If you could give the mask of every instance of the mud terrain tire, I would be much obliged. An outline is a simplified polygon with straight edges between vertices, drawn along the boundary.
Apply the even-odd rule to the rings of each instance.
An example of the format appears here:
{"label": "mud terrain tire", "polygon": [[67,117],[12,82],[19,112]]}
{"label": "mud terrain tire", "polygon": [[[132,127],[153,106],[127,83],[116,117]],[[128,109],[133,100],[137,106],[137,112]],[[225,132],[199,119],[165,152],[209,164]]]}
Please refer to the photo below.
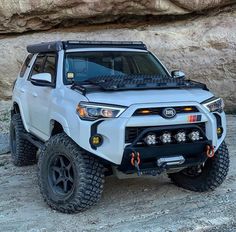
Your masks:
{"label": "mud terrain tire", "polygon": [[25,133],[26,135],[27,133],[22,122],[22,120],[20,114],[14,114],[11,119],[10,128],[10,147],[12,160],[15,166],[23,166],[35,164],[37,161],[36,156],[37,148],[27,140],[24,137]]}
{"label": "mud terrain tire", "polygon": [[169,174],[169,176],[173,183],[180,187],[193,191],[200,192],[210,191],[213,190],[222,184],[226,177],[229,169],[229,155],[227,147],[225,143],[226,142],[223,142],[218,149],[213,158],[209,158],[206,162],[202,169],[200,174],[192,175],[193,176],[187,175],[185,174],[187,170],[182,170],[181,172]]}
{"label": "mud terrain tire", "polygon": [[38,177],[40,190],[43,197],[49,206],[54,209],[64,213],[76,213],[87,209],[96,204],[101,197],[103,189],[104,179],[103,166],[94,158],[86,153],[73,141],[64,133],[60,133],[51,137],[39,154],[38,171]]}

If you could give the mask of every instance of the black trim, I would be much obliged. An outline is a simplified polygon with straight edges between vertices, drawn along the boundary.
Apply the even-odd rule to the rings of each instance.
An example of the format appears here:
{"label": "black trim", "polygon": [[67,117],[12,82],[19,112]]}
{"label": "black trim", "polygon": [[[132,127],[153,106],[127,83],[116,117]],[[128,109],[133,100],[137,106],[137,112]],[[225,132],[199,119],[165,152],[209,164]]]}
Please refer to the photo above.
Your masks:
{"label": "black trim", "polygon": [[212,97],[207,99],[200,103],[201,104],[203,104],[208,103],[217,99],[219,99],[219,98],[214,96]]}
{"label": "black trim", "polygon": [[74,83],[74,86],[78,85],[80,89],[82,86],[84,89],[83,94],[91,92],[103,91],[108,92],[118,91],[143,90],[147,90],[170,89],[195,89],[195,88],[199,89],[208,90],[205,84],[196,82],[189,80],[176,79],[165,77],[160,78],[160,76],[152,75],[128,75],[126,76],[99,76],[93,79],[86,80],[89,83]]}
{"label": "black trim", "polygon": [[141,147],[135,147],[130,145],[125,148],[121,164],[118,169],[124,173],[129,174],[137,172],[135,168],[131,164],[131,156],[132,152],[139,152],[141,161],[140,164],[140,171],[146,172],[161,169],[157,165],[158,158],[177,156],[182,156],[185,158],[185,162],[180,165],[174,165],[170,167],[166,167],[166,169],[171,168],[184,168],[201,164],[206,161],[207,157],[205,154],[207,144],[208,145],[212,145],[212,141],[208,140],[204,141],[200,141],[195,143],[189,144],[170,144],[161,146]]}
{"label": "black trim", "polygon": [[[204,140],[207,140],[207,138],[205,134],[205,127],[204,123],[200,123],[198,124],[183,124],[181,125],[161,126],[143,127],[126,127],[125,138],[125,143],[131,143],[132,146],[136,146],[138,142],[142,141],[145,135],[149,133],[150,132],[154,132],[171,131],[175,130],[192,129],[196,129],[200,130],[202,136]],[[130,140],[131,140],[129,133],[129,129],[131,128],[132,129],[134,128],[136,130],[136,134],[134,136],[134,132],[133,135],[131,137],[134,138],[131,142]]]}
{"label": "black trim", "polygon": [[53,83],[45,81],[39,80],[35,80],[31,79],[30,81],[33,85],[43,87],[48,87],[55,88],[55,85]]}
{"label": "black trim", "polygon": [[61,41],[45,42],[37,44],[29,45],[27,47],[27,51],[30,53],[41,53],[54,52],[58,52],[63,49],[66,50],[66,49],[83,48],[96,48],[100,47],[105,48],[103,47],[116,48],[130,48],[134,49],[147,50],[146,46],[143,42],[139,41],[78,41],[74,40],[76,41]]}
{"label": "black trim", "polygon": [[90,135],[89,142],[92,149],[97,150],[97,147],[92,144],[90,138],[93,136],[98,134],[97,131],[98,125],[104,121],[105,120],[100,120],[96,122],[91,125]]}
{"label": "black trim", "polygon": [[106,47],[113,48],[129,48],[136,49],[147,50],[147,48],[145,44],[143,42],[139,41],[63,41],[64,49],[83,48],[97,48],[102,47],[102,48]]}
{"label": "black trim", "polygon": [[53,52],[57,52],[63,49],[63,42],[61,41],[55,41],[53,42],[43,42],[38,44],[28,45],[27,47],[27,51],[30,53],[42,53]]}
{"label": "black trim", "polygon": [[22,133],[22,137],[27,140],[38,148],[41,149],[42,149],[43,145],[44,147],[44,142],[43,142],[39,139],[29,133],[24,133],[23,135]]}
{"label": "black trim", "polygon": [[29,54],[25,60],[21,68],[19,76],[21,78],[23,78],[26,72],[27,68],[31,67],[29,65],[33,57],[33,54]]}
{"label": "black trim", "polygon": [[[57,79],[58,59],[58,54],[54,52],[49,52],[47,53],[41,53],[37,55],[35,59],[33,65],[32,63],[31,69],[28,75],[27,80],[31,82],[34,85],[39,86],[46,86],[54,88],[56,88]],[[45,67],[45,63],[47,62],[47,57],[50,55],[55,55],[55,76],[52,83],[48,84],[46,83],[45,85],[42,83],[37,82],[39,81],[34,81],[31,79],[34,65],[35,65],[36,61],[39,56],[43,56],[43,60],[42,64],[40,68],[40,73],[43,73],[43,71]]]}
{"label": "black trim", "polygon": [[214,117],[215,115],[216,120],[216,124],[217,128],[221,128],[221,132],[222,131],[219,135],[217,132],[217,136],[219,140],[222,136],[224,131],[222,124],[222,120],[220,115],[216,113],[213,113]]}
{"label": "black trim", "polygon": [[[183,113],[195,113],[199,112],[199,111],[196,106],[191,106],[192,105],[188,106],[179,106],[175,107],[177,106],[163,107],[156,107],[144,108],[140,108],[135,111],[132,116],[143,116],[158,115],[162,116],[162,113],[163,109],[170,108],[171,108],[175,109],[176,113],[176,114]],[[144,110],[148,110],[151,112],[149,113],[143,114],[140,112]],[[189,107],[193,109],[190,111],[184,111],[184,108],[188,108]]]}
{"label": "black trim", "polygon": [[72,90],[77,90],[81,92],[83,96],[84,95],[85,97],[87,90],[84,86],[78,84],[74,84],[74,82],[71,87]]}

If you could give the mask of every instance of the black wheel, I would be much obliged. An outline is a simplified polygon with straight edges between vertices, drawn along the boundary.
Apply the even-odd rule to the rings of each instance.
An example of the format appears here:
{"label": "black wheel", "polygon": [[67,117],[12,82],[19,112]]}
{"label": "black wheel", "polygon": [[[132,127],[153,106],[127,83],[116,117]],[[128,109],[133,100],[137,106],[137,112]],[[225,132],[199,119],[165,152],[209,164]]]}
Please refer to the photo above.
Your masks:
{"label": "black wheel", "polygon": [[22,136],[27,133],[22,122],[22,120],[20,114],[14,114],[11,119],[10,128],[10,144],[11,154],[14,165],[19,166],[31,165],[36,163],[37,162],[36,157],[37,148]]}
{"label": "black wheel", "polygon": [[178,186],[192,191],[201,192],[213,190],[222,184],[226,177],[229,169],[229,155],[227,147],[224,141],[216,152],[214,157],[207,159],[204,165],[197,167],[193,167],[182,170],[181,172],[169,174],[170,179]]}
{"label": "black wheel", "polygon": [[104,179],[103,166],[94,158],[88,155],[83,151],[64,133],[60,133],[50,138],[43,148],[40,152],[38,165],[39,169],[38,175],[40,190],[47,204],[54,209],[66,213],[75,213],[87,209],[98,202],[102,194]]}

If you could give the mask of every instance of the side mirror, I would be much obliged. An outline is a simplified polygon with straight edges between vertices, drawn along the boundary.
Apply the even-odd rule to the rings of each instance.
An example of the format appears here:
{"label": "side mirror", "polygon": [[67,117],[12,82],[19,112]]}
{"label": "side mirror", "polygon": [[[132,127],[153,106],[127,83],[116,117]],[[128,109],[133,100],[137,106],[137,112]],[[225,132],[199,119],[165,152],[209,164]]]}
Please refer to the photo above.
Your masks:
{"label": "side mirror", "polygon": [[174,78],[184,78],[185,77],[185,73],[181,71],[177,70],[175,70],[171,72],[171,76]]}
{"label": "side mirror", "polygon": [[50,73],[38,73],[40,74],[36,74],[31,77],[31,83],[34,85],[38,86],[53,87],[52,78]]}

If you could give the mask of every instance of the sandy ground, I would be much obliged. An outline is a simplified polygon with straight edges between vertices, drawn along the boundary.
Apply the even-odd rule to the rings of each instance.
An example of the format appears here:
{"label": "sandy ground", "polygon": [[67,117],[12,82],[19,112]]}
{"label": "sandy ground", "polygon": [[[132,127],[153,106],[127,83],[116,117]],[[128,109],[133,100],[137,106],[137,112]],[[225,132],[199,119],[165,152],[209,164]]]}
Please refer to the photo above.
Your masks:
{"label": "sandy ground", "polygon": [[44,202],[38,189],[36,174],[37,170],[36,166],[18,168],[12,165],[9,154],[1,155],[0,158],[0,231],[4,232],[9,231],[28,231],[35,232],[58,231],[155,231],[179,231],[183,232],[190,231],[236,231],[236,147],[235,143],[236,127],[236,116],[228,116],[229,128],[227,139],[231,156],[231,165],[229,174],[223,185],[213,192],[203,193],[196,193],[181,189],[173,185],[165,175],[158,177],[143,177],[136,179],[117,180],[116,178],[110,177],[106,179],[104,193],[102,199],[98,205],[85,212],[72,215],[67,215],[51,210]]}

